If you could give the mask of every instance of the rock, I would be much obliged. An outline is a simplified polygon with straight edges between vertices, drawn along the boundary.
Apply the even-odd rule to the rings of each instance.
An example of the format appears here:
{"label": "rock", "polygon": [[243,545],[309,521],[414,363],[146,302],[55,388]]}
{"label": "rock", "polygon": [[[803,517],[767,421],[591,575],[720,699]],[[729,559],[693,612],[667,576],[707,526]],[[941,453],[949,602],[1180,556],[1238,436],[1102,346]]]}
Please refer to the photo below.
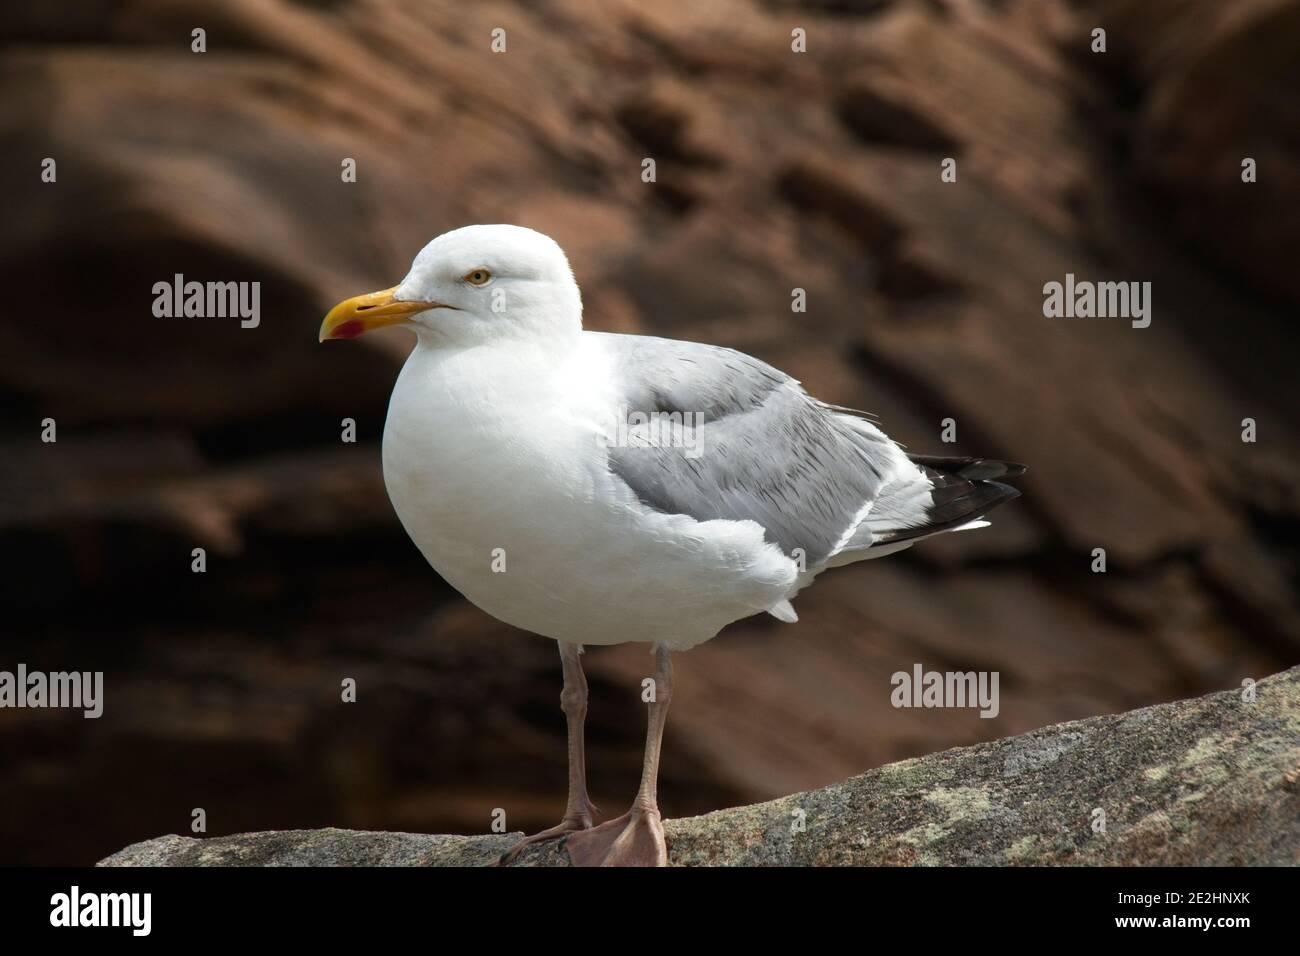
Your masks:
{"label": "rock", "polygon": [[[1132,166],[1145,183],[1164,195],[1175,228],[1206,255],[1293,304],[1300,301],[1300,277],[1291,266],[1300,247],[1300,224],[1295,216],[1277,214],[1300,204],[1300,147],[1294,135],[1294,105],[1300,95],[1300,63],[1292,40],[1300,29],[1300,4],[1292,0],[1237,0],[1229,5],[1213,0],[1100,0],[1091,4],[1120,45],[1106,65],[1138,99],[1132,137]],[[1243,183],[1243,163],[1248,157],[1257,163],[1255,181]]]}
{"label": "rock", "polygon": [[[886,765],[833,786],[764,803],[664,822],[672,865],[1300,865],[1300,671],[1298,667],[1258,682],[1253,703],[1239,690],[1044,728],[1024,735]],[[252,833],[202,839],[169,835],[130,846],[100,862],[101,866],[481,865],[492,862],[519,835],[457,836],[347,831],[331,829]],[[567,865],[567,857],[559,843],[527,850],[517,865]]]}
{"label": "rock", "polygon": [[136,844],[100,862],[102,866],[450,866],[479,865],[496,859],[512,842],[512,834],[474,837],[357,831],[327,828],[316,830],[275,831],[206,839],[170,835]]}

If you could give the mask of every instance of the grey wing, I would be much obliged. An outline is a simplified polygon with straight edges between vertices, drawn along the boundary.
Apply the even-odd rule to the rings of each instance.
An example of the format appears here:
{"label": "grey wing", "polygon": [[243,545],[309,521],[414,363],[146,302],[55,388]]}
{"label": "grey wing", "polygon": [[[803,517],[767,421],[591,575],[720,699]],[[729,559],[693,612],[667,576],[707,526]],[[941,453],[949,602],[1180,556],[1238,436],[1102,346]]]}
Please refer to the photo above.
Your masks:
{"label": "grey wing", "polygon": [[671,514],[685,514],[702,521],[715,519],[752,520],[764,528],[766,538],[791,556],[800,548],[810,570],[822,563],[848,540],[884,486],[924,479],[899,446],[865,420],[814,400],[794,379],[751,356],[726,348],[642,336],[602,335],[615,360],[615,378],[622,392],[624,420],[640,415],[682,416],[678,442],[634,442],[610,448],[610,467],[646,506]]}

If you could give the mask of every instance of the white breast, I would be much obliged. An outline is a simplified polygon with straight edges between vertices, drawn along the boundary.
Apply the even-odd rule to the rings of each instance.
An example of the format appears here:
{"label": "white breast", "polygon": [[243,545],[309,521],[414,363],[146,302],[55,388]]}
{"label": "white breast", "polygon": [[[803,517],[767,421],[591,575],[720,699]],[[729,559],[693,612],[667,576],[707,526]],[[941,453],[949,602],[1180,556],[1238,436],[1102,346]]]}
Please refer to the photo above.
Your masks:
{"label": "white breast", "polygon": [[383,444],[384,474],[389,496],[405,529],[433,567],[473,603],[504,622],[556,639],[593,645],[656,640],[682,649],[712,638],[724,625],[781,601],[794,579],[794,565],[763,539],[761,527],[750,522],[696,520],[646,510],[607,466],[603,441],[617,401],[599,345],[586,335],[566,356],[522,348],[516,343],[459,350],[416,347],[402,370],[391,398]]}

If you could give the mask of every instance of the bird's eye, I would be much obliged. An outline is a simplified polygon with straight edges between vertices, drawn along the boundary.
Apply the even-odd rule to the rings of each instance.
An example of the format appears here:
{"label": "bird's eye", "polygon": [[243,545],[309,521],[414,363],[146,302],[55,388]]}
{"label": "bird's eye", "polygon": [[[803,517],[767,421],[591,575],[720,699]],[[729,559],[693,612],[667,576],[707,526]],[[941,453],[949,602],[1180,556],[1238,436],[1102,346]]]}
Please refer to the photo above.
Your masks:
{"label": "bird's eye", "polygon": [[481,268],[477,268],[463,276],[464,281],[477,286],[485,285],[491,278],[491,274],[487,269]]}

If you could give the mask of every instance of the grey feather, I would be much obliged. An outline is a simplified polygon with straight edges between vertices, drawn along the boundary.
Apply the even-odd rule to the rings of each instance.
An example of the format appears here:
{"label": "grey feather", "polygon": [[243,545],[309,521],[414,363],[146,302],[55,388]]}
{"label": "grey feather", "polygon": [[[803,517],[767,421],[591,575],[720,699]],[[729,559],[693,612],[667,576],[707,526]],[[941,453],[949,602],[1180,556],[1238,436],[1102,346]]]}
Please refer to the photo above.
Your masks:
{"label": "grey feather", "polygon": [[903,451],[866,419],[823,404],[809,396],[795,379],[752,357],[728,348],[644,336],[602,335],[615,363],[615,380],[621,383],[624,412],[701,414],[698,457],[690,457],[683,447],[644,446],[610,448],[610,467],[646,506],[671,514],[685,514],[702,521],[716,519],[753,520],[764,528],[766,538],[792,557],[801,548],[810,570],[825,561],[853,530],[865,509],[885,484],[922,477]]}

